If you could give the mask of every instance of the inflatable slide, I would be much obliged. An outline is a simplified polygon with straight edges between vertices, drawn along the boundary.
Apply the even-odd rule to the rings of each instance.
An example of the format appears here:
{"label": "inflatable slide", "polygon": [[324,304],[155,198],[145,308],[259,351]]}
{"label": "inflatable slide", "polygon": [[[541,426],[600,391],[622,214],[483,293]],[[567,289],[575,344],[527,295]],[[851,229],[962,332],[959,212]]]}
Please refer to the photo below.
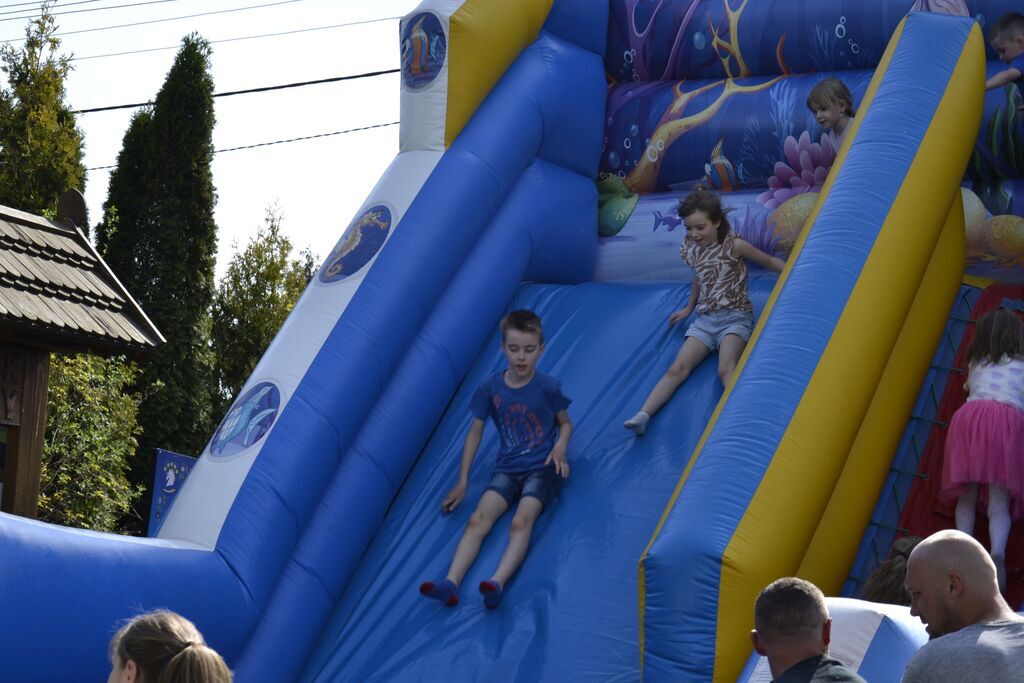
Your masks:
{"label": "inflatable slide", "polygon": [[[141,610],[165,606],[189,616],[230,663],[239,681],[736,680],[748,659],[753,600],[760,588],[778,576],[800,574],[836,596],[846,580],[963,278],[966,239],[992,275],[1003,259],[1009,206],[981,208],[977,225],[963,218],[998,193],[960,190],[982,120],[986,51],[981,22],[1013,8],[1003,1],[635,0],[427,0],[401,21],[402,119],[399,153],[323,264],[208,444],[154,539],[125,538],[60,528],[0,514],[0,624],[5,634],[0,681],[100,679],[110,669],[105,646],[117,622]],[[439,504],[455,477],[473,389],[502,364],[496,325],[506,311],[530,307],[544,319],[547,347],[539,369],[561,378],[576,428],[569,451],[573,474],[536,529],[528,558],[498,610],[486,611],[470,589],[496,563],[509,520],[499,523],[467,578],[461,605],[451,610],[417,595],[418,582],[441,575],[488,475],[497,437],[488,426],[464,505],[446,517]],[[712,361],[701,365],[639,440],[622,427],[678,350],[684,330],[665,321],[688,295],[691,275],[679,261],[678,199],[700,182],[721,191],[737,234],[788,261],[781,276],[750,270],[757,325],[732,381],[723,389]],[[822,131],[803,103],[811,89],[827,76],[841,77],[853,92],[858,111],[841,140]],[[900,673],[890,648],[865,653],[862,671]]]}

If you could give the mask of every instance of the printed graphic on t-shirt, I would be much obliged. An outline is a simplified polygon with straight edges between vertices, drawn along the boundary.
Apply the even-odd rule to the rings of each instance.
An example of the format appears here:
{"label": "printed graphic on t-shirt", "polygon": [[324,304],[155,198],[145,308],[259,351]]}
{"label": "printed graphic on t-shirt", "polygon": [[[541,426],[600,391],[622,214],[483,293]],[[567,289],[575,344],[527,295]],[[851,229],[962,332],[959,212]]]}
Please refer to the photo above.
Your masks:
{"label": "printed graphic on t-shirt", "polygon": [[529,407],[522,403],[511,403],[503,411],[501,396],[495,394],[492,399],[496,415],[500,417],[500,427],[502,441],[509,449],[509,455],[515,455],[528,451],[541,445],[545,441],[546,431],[539,418]]}

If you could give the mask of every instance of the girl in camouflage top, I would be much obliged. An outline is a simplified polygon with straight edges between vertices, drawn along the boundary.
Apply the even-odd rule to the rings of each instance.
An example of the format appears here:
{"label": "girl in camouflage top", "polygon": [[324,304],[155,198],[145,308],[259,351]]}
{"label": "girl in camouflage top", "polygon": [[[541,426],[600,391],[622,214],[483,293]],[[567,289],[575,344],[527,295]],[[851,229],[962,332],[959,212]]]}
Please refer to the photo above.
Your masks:
{"label": "girl in camouflage top", "polygon": [[729,381],[753,328],[752,306],[748,294],[746,259],[777,273],[782,271],[785,262],[765,253],[733,234],[718,194],[700,186],[681,202],[678,212],[685,226],[686,236],[681,247],[681,258],[695,271],[687,305],[669,315],[669,326],[689,317],[694,310],[698,315],[685,332],[685,340],[673,363],[649,394],[639,411],[623,425],[640,436],[644,434],[649,420],[668,400],[696,367],[715,350],[719,353],[718,373],[723,385]]}

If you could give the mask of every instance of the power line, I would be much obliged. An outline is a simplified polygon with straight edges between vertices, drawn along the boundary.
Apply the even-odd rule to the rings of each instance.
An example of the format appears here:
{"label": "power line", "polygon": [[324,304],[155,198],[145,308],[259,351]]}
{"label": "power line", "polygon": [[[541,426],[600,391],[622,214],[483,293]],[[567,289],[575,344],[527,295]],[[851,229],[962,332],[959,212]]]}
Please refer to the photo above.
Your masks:
{"label": "power line", "polygon": [[[399,68],[372,72],[314,80],[300,82],[217,93],[213,93],[212,97],[225,97],[244,94],[248,94],[302,87],[311,85],[375,77],[399,72]],[[142,103],[126,104],[75,110],[70,113],[74,114],[81,114],[124,109],[138,108],[155,104],[151,101]]]}
{"label": "power line", "polygon": [[[41,2],[38,0],[35,2],[28,2],[0,5],[0,9],[9,10],[0,12],[0,15],[5,15],[29,11],[29,7],[34,11],[41,9]],[[84,4],[91,4],[102,0],[78,0],[78,1],[64,4],[62,7]],[[8,9],[13,7],[19,7],[22,9]],[[50,9],[54,9],[57,5],[52,5]],[[29,15],[23,18],[31,18]],[[34,14],[30,16],[36,16]]]}
{"label": "power line", "polygon": [[[216,44],[274,37],[346,27],[401,19],[396,16],[375,19],[300,29],[248,36],[244,36],[208,41],[209,45]],[[102,54],[79,57],[72,57],[70,61],[78,61],[138,54],[176,49],[180,49],[180,44],[171,46],[151,48],[113,53]]]}
{"label": "power line", "polygon": [[[145,0],[147,1],[120,5],[115,5],[103,7],[89,8],[58,12],[52,12],[51,16],[55,17],[81,13],[94,12],[115,9],[129,8],[148,5],[180,1],[178,0]],[[31,14],[13,17],[0,18],[0,22],[21,20],[28,19],[34,19],[40,14]],[[14,10],[7,12],[0,12],[0,15],[15,14],[27,10]],[[86,2],[97,1],[99,0],[84,0]]]}
{"label": "power line", "polygon": [[[56,37],[133,27],[193,18],[237,12],[301,2],[305,0],[277,0],[279,1],[256,5],[252,5],[235,8],[205,12],[188,15],[143,21],[125,24],[63,32],[52,34]],[[2,43],[23,42],[25,38],[14,38],[1,41]]]}
{"label": "power line", "polygon": [[[214,150],[214,154],[250,149],[322,138],[346,134],[391,126],[398,125],[398,121],[372,125],[344,130],[286,139],[234,147],[222,149]],[[103,170],[115,168],[117,164],[105,165],[107,166],[92,167],[85,169],[89,171]]]}
{"label": "power line", "polygon": [[[0,9],[7,9],[15,7],[31,7],[34,9],[39,9],[41,4],[40,0],[34,0],[36,1],[29,2],[11,3],[0,5]],[[75,2],[64,3],[61,7],[92,3],[102,1],[100,0],[79,0]],[[25,9],[18,10],[13,10],[10,12],[2,12],[5,14],[20,11],[28,11]],[[56,7],[58,3],[54,3],[51,8]]]}

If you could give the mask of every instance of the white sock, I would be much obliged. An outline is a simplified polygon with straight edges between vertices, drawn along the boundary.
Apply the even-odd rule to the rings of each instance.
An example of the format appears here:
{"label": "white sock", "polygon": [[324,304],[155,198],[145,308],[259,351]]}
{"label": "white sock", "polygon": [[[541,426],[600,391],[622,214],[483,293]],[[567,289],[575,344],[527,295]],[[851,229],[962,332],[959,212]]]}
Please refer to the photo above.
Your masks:
{"label": "white sock", "polygon": [[970,483],[965,485],[965,491],[960,497],[957,502],[955,516],[957,529],[967,534],[972,535],[974,530],[979,486],[977,483]]}

